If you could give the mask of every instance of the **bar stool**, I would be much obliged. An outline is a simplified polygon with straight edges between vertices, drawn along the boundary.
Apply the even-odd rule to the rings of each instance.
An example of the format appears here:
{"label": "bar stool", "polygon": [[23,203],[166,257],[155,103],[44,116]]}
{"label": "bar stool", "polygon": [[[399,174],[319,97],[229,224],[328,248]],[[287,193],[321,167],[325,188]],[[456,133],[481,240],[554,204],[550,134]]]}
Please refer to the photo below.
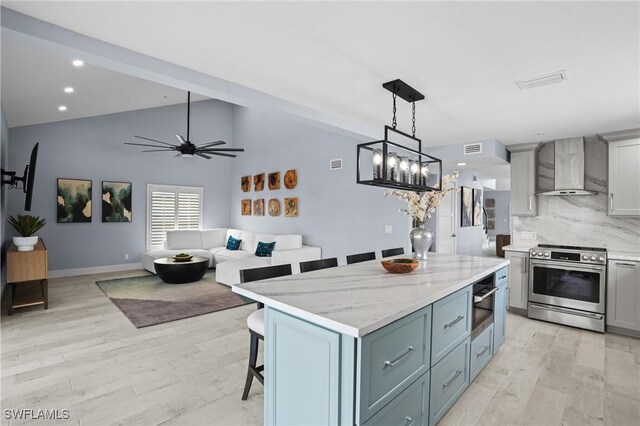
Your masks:
{"label": "bar stool", "polygon": [[[257,366],[257,360],[259,340],[264,340],[264,304],[258,303],[258,309],[247,317],[247,324],[250,334],[250,352],[247,376],[242,397],[242,400],[246,400],[254,377],[261,383],[264,384],[264,378],[262,374],[265,365]],[[240,281],[243,283],[285,276],[292,275],[291,264],[247,269],[240,271]]]}
{"label": "bar stool", "polygon": [[330,258],[310,261],[300,262],[300,270],[302,273],[317,270],[329,268],[338,266],[337,258],[333,257],[335,258]]}
{"label": "bar stool", "polygon": [[375,260],[375,252],[365,252],[367,253],[363,253],[351,255],[346,256],[346,258],[347,264],[351,264],[358,263],[371,260]]}

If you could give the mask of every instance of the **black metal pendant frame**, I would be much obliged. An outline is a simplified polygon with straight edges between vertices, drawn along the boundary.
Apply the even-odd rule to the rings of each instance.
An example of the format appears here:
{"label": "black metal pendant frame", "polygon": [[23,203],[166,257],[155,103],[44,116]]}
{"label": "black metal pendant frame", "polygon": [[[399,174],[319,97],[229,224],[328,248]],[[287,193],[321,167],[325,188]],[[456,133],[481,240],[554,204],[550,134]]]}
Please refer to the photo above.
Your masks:
{"label": "black metal pendant frame", "polygon": [[[422,152],[422,143],[421,139],[385,124],[384,139],[357,145],[357,184],[420,192],[435,191],[442,191],[442,160]],[[402,182],[396,179],[389,179],[388,155],[391,149],[396,148],[413,156],[412,162],[417,160],[419,174],[425,164],[430,171],[437,168],[437,181],[429,185],[431,180],[427,178],[424,183],[420,179],[420,184]],[[412,104],[426,98],[422,94],[401,80],[394,80],[383,84],[384,88]],[[373,174],[373,164],[362,165],[361,162],[365,152],[368,157],[373,155],[374,149],[382,149],[381,168],[381,177],[376,178]],[[416,150],[389,140],[390,131],[417,143],[418,149]],[[362,178],[361,167],[371,167],[373,179]],[[394,123],[395,121],[395,99],[394,101]],[[415,108],[414,110],[414,124],[415,122]],[[436,173],[430,173],[432,177]]]}

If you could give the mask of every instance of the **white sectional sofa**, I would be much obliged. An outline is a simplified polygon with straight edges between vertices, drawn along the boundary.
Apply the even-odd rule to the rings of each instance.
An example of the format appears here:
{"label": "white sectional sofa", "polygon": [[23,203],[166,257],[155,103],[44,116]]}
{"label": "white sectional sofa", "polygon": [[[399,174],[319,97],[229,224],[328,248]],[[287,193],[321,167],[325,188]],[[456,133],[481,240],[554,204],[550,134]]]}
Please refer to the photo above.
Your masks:
{"label": "white sectional sofa", "polygon": [[[217,228],[205,230],[182,230],[168,231],[165,243],[165,248],[146,252],[143,256],[143,266],[146,270],[155,273],[153,261],[159,258],[172,256],[181,252],[186,252],[192,255],[206,257],[210,260],[209,267],[216,267],[216,281],[230,286],[240,282],[239,270],[282,264],[292,264],[292,273],[299,273],[299,263],[303,261],[316,260],[321,258],[321,249],[317,247],[303,246],[301,235],[280,235],[256,233],[235,229]],[[271,257],[257,257],[255,253],[258,242],[275,242],[276,243]],[[239,250],[227,250],[225,246],[230,236],[242,240]]]}

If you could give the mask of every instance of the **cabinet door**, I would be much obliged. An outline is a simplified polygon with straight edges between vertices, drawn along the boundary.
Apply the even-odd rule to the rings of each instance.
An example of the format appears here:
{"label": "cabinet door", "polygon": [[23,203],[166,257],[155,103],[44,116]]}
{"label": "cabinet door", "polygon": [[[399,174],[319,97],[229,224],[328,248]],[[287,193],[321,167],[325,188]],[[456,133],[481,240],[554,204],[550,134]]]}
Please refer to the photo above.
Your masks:
{"label": "cabinet door", "polygon": [[640,263],[636,262],[611,260],[610,259],[608,269],[608,283],[607,308],[606,321],[607,325],[615,326],[636,331],[640,331]]}
{"label": "cabinet door", "polygon": [[493,354],[497,353],[504,341],[506,336],[506,316],[507,302],[506,297],[507,289],[507,285],[500,285],[494,296],[494,323],[493,346]]}
{"label": "cabinet door", "polygon": [[609,187],[608,212],[610,216],[640,216],[640,169],[638,166],[638,160],[640,157],[640,138],[634,138],[632,139],[615,141],[609,143]]}
{"label": "cabinet door", "polygon": [[523,152],[516,152],[511,154],[511,214],[522,216],[533,216],[537,215],[537,204],[535,194],[536,185],[535,184],[536,177],[535,162],[535,151],[527,151]]}
{"label": "cabinet door", "polygon": [[509,292],[508,306],[520,309],[527,309],[528,296],[529,260],[528,253],[512,252],[507,252],[506,256],[511,262],[509,268]]}

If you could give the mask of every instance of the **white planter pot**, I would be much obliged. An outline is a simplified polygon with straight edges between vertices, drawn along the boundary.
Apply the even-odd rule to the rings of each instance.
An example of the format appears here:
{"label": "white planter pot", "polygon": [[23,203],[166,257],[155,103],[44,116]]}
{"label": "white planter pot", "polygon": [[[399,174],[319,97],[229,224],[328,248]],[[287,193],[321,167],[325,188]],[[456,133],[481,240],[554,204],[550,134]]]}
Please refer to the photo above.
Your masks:
{"label": "white planter pot", "polygon": [[18,251],[33,251],[35,246],[38,241],[38,236],[31,236],[29,237],[13,237],[13,244],[17,247]]}

